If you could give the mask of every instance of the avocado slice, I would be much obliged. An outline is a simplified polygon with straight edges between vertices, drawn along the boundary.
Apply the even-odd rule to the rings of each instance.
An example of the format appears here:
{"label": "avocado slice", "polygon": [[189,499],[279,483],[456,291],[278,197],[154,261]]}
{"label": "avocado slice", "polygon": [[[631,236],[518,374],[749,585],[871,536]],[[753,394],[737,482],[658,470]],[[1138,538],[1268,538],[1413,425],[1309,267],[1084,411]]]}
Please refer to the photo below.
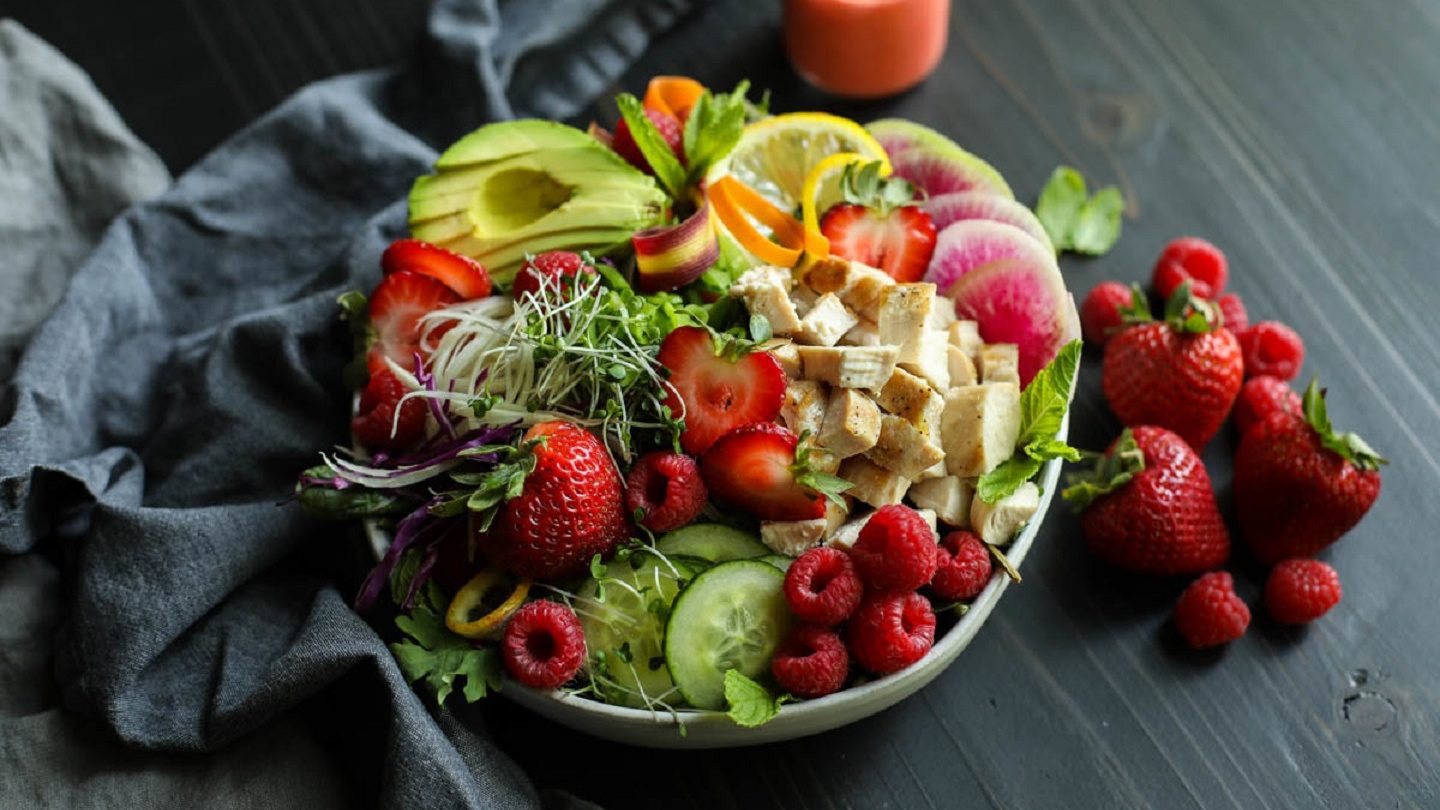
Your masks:
{"label": "avocado slice", "polygon": [[436,163],[437,173],[416,179],[409,196],[409,219],[413,236],[460,252],[484,263],[497,283],[508,284],[526,255],[553,249],[586,250],[602,255],[624,245],[635,231],[662,223],[669,199],[652,178],[638,171],[583,131],[550,121],[522,120],[484,126],[449,147]]}

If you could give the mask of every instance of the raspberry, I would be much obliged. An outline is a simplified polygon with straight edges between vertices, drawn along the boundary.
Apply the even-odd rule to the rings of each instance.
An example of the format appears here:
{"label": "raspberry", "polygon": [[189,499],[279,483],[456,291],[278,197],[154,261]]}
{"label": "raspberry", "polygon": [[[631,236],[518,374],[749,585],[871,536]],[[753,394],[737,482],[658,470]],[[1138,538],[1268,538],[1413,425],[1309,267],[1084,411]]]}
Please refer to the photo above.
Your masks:
{"label": "raspberry", "polygon": [[835,632],[812,625],[801,625],[794,628],[776,652],[771,663],[771,670],[778,684],[789,693],[802,698],[816,698],[838,691],[843,685],[849,673],[849,655],[842,640]]}
{"label": "raspberry", "polygon": [[938,564],[930,585],[935,594],[942,599],[953,601],[970,600],[979,595],[989,581],[992,573],[992,564],[990,552],[976,535],[968,531],[954,531],[945,536],[937,552]]}
{"label": "raspberry", "polygon": [[1198,649],[1220,645],[1236,639],[1243,635],[1250,621],[1250,610],[1234,591],[1232,576],[1228,572],[1217,571],[1202,575],[1187,587],[1176,603],[1174,618],[1177,629],[1191,646]]}
{"label": "raspberry", "polygon": [[1180,237],[1167,244],[1157,260],[1152,276],[1152,285],[1157,295],[1168,300],[1176,288],[1187,279],[1192,281],[1191,292],[1198,298],[1212,299],[1222,292],[1228,280],[1228,263],[1222,251],[1210,242],[1196,237]]}
{"label": "raspberry", "polygon": [[1227,293],[1219,298],[1216,303],[1223,317],[1223,326],[1237,336],[1249,327],[1248,313],[1243,302],[1236,293]]}
{"label": "raspberry", "polygon": [[1112,334],[1122,326],[1122,317],[1119,308],[1131,306],[1132,300],[1132,291],[1120,282],[1106,281],[1098,284],[1087,294],[1082,304],[1081,313],[1082,330],[1085,341],[1098,346],[1103,346]]}
{"label": "raspberry", "polygon": [[784,593],[792,613],[803,621],[824,626],[832,626],[845,620],[853,613],[863,594],[863,585],[848,554],[836,548],[820,547],[807,551],[792,563],[785,576]]}
{"label": "raspberry", "polygon": [[[401,450],[411,446],[423,438],[427,411],[423,401],[416,396],[400,404],[401,399],[410,389],[386,367],[373,374],[361,393],[358,411],[351,423],[352,431],[364,446],[371,450]],[[396,414],[397,405],[399,409],[398,420]]]}
{"label": "raspberry", "polygon": [[1272,570],[1265,585],[1264,600],[1268,612],[1276,621],[1292,624],[1306,623],[1321,617],[1342,599],[1342,589],[1337,572],[1329,565],[1315,559],[1293,558],[1278,563]]}
{"label": "raspberry", "polygon": [[1302,408],[1301,398],[1286,382],[1274,376],[1254,376],[1244,383],[1235,403],[1232,414],[1238,433],[1242,437],[1255,425],[1263,421],[1271,414],[1280,410],[1299,415]]}
{"label": "raspberry", "polygon": [[502,657],[509,674],[525,685],[541,689],[553,689],[572,679],[580,669],[586,654],[583,630],[573,611],[561,604],[541,600],[525,604],[509,619],[502,642]]}
{"label": "raspberry", "polygon": [[[647,118],[652,122],[672,153],[676,155],[683,165],[685,161],[683,150],[683,126],[677,117],[658,110],[646,108],[644,112]],[[636,143],[626,122],[621,119],[614,133],[611,144],[612,149],[625,160],[638,169],[652,175],[655,173]]]}
{"label": "raspberry", "polygon": [[890,592],[867,594],[855,612],[848,626],[848,638],[851,654],[862,667],[876,674],[883,675],[898,671],[919,660],[930,650],[934,641],[936,619],[928,599],[916,593]]}
{"label": "raspberry", "polygon": [[876,511],[862,529],[850,553],[856,570],[864,583],[871,588],[881,591],[912,591],[929,582],[935,571],[937,545],[933,531],[926,522],[915,510],[903,505],[887,505]]}
{"label": "raspberry", "polygon": [[1261,321],[1238,335],[1243,356],[1246,377],[1266,375],[1273,376],[1283,380],[1290,380],[1296,377],[1303,362],[1305,353],[1303,341],[1297,333],[1283,323],[1272,321]]}
{"label": "raspberry", "polygon": [[538,254],[527,260],[517,273],[512,285],[511,293],[514,298],[519,299],[525,294],[534,294],[540,291],[542,285],[552,285],[558,287],[560,279],[577,275],[582,272],[595,273],[594,269],[586,265],[582,257],[575,253],[567,251],[551,251]]}
{"label": "raspberry", "polygon": [[626,484],[626,504],[631,514],[642,514],[636,521],[654,532],[664,532],[679,528],[692,522],[703,509],[707,500],[707,492],[696,461],[688,456],[671,452],[657,451],[641,457],[629,473]]}

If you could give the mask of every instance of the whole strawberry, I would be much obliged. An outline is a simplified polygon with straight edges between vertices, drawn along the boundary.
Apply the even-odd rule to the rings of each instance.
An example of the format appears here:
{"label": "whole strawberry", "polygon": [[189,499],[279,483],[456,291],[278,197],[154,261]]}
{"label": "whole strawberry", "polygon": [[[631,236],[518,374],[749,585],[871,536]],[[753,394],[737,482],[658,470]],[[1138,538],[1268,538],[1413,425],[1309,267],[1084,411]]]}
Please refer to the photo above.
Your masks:
{"label": "whole strawberry", "polygon": [[1219,513],[1208,474],[1194,450],[1176,434],[1163,428],[1143,426],[1123,431],[1089,474],[1072,475],[1062,496],[1080,511],[1082,527],[1090,551],[1112,564],[1138,573],[1164,575],[1191,574],[1214,569],[1227,561],[1230,545],[1229,535]]}
{"label": "whole strawberry", "polygon": [[1275,412],[1244,434],[1236,454],[1234,486],[1236,509],[1241,535],[1258,559],[1267,564],[1289,557],[1309,557],[1333,543],[1358,523],[1378,497],[1381,483],[1378,467],[1387,462],[1355,433],[1337,434],[1330,423],[1322,390],[1313,380],[1302,399],[1302,414]]}
{"label": "whole strawberry", "polygon": [[1102,371],[1102,388],[1112,411],[1126,426],[1157,425],[1174,431],[1197,449],[1203,448],[1224,423],[1243,383],[1244,367],[1239,343],[1231,332],[1221,326],[1214,305],[1194,297],[1185,281],[1169,300],[1163,322],[1155,322],[1141,300],[1125,311],[1128,322],[1137,324],[1116,334],[1106,345]]}
{"label": "whole strawberry", "polygon": [[628,536],[621,479],[599,438],[578,426],[560,421],[536,424],[524,435],[525,444],[533,443],[534,468],[525,476],[522,491],[502,504],[485,539],[486,550],[503,567],[516,575],[544,581],[581,573],[596,554],[608,555]]}

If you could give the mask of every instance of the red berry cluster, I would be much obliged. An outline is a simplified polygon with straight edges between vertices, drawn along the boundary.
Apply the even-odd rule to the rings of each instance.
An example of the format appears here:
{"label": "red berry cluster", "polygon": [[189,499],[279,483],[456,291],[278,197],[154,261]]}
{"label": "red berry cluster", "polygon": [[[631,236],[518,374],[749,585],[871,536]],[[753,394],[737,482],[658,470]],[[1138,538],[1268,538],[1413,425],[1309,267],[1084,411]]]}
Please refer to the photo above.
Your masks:
{"label": "red berry cluster", "polygon": [[[1342,590],[1333,567],[1308,557],[1335,540],[1357,522],[1379,493],[1378,457],[1360,442],[1363,451],[1339,452],[1327,421],[1312,419],[1288,381],[1297,377],[1304,360],[1304,343],[1292,328],[1274,320],[1252,323],[1239,295],[1224,292],[1231,273],[1224,252],[1206,240],[1183,236],[1167,244],[1153,266],[1150,291],[1170,304],[1164,325],[1148,317],[1144,292],[1109,280],[1095,285],[1080,308],[1085,340],[1105,349],[1104,391],[1111,408],[1130,429],[1117,440],[1094,474],[1098,482],[1124,480],[1117,488],[1074,491],[1089,547],[1110,562],[1140,573],[1201,574],[1178,598],[1173,617],[1178,632],[1194,647],[1216,646],[1240,637],[1250,622],[1250,610],[1235,591],[1232,574],[1215,570],[1228,558],[1229,536],[1214,501],[1213,488],[1197,453],[1229,416],[1241,441],[1236,460],[1236,510],[1243,536],[1258,561],[1274,563],[1264,587],[1264,604],[1276,622],[1312,622],[1338,603]],[[1126,469],[1122,444],[1143,461]],[[1192,312],[1207,322],[1200,328],[1188,322]]]}
{"label": "red berry cluster", "polygon": [[792,613],[800,622],[772,658],[772,672],[780,686],[798,697],[816,698],[839,690],[847,679],[852,658],[862,668],[878,676],[896,672],[920,660],[933,646],[937,622],[931,598],[946,602],[974,599],[991,579],[990,552],[974,534],[958,530],[937,543],[933,530],[915,510],[901,504],[879,508],[868,520],[850,551],[829,547],[814,548],[793,561],[786,575],[784,593]]}

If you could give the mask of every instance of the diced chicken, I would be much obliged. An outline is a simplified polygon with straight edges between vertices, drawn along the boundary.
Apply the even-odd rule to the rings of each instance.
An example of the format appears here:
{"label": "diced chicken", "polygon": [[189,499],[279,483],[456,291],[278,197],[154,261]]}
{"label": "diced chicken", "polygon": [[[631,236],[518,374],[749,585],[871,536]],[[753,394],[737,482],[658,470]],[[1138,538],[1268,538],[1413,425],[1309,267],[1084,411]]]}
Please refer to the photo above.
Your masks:
{"label": "diced chicken", "polygon": [[939,394],[923,379],[902,368],[896,368],[886,382],[875,394],[876,403],[884,410],[908,420],[918,428],[928,431],[938,429],[944,409],[944,398]]}
{"label": "diced chicken", "polygon": [[996,546],[1009,544],[1018,532],[1039,510],[1040,491],[1035,483],[1027,481],[1013,493],[994,504],[988,504],[976,494],[971,504],[969,517],[974,531],[986,542]]}
{"label": "diced chicken", "polygon": [[769,349],[769,353],[777,360],[788,379],[793,380],[801,379],[802,371],[798,347],[792,343],[784,343]]}
{"label": "diced chicken", "polygon": [[972,482],[957,476],[943,476],[913,483],[907,495],[910,501],[918,507],[933,510],[941,522],[955,528],[968,528],[973,490]]}
{"label": "diced chicken", "polygon": [[898,348],[894,346],[854,347],[824,347],[800,346],[799,351],[802,367],[802,375],[805,379],[827,383],[845,388],[874,388],[883,384],[893,372],[898,356]]}
{"label": "diced chicken", "polygon": [[933,304],[926,322],[927,328],[944,332],[948,332],[949,326],[957,321],[954,304],[948,297],[939,296]]}
{"label": "diced chicken", "polygon": [[785,426],[798,435],[807,432],[814,436],[820,432],[828,405],[828,394],[824,385],[812,381],[800,379],[790,381],[785,392],[780,413],[780,419]]}
{"label": "diced chicken", "polygon": [[978,361],[979,353],[983,341],[980,335],[977,321],[959,320],[949,326],[948,331],[950,343],[961,349],[973,361]]}
{"label": "diced chicken", "polygon": [[800,328],[800,319],[789,294],[791,278],[789,271],[776,267],[758,267],[745,272],[730,288],[730,294],[743,300],[750,314],[763,316],[769,321],[772,331],[778,335],[788,335]]}
{"label": "diced chicken", "polygon": [[948,475],[948,470],[943,460],[930,467],[923,471],[913,479],[915,482],[924,481],[936,478],[944,477]]}
{"label": "diced chicken", "polygon": [[800,285],[791,290],[790,295],[797,312],[803,317],[811,311],[819,299],[820,295],[804,285]]}
{"label": "diced chicken", "polygon": [[802,319],[800,328],[795,332],[795,339],[801,343],[823,346],[834,346],[849,331],[859,323],[859,319],[845,307],[834,293],[827,293],[818,297],[812,306]]}
{"label": "diced chicken", "polygon": [[933,510],[925,508],[918,508],[914,510],[925,522],[929,528],[937,544],[939,540],[938,523],[938,518],[937,513]]}
{"label": "diced chicken", "polygon": [[832,547],[848,550],[853,547],[858,539],[860,532],[875,512],[868,512],[844,523],[837,529],[830,534],[826,544]]}
{"label": "diced chicken", "polygon": [[918,345],[935,298],[935,285],[926,283],[903,283],[890,286],[882,293],[877,321],[881,344],[900,346],[901,362],[918,356]]}
{"label": "diced chicken", "polygon": [[860,319],[856,325],[842,336],[840,343],[844,345],[861,346],[876,346],[880,345],[878,325],[871,321]]}
{"label": "diced chicken", "polygon": [[838,476],[851,483],[852,487],[846,493],[871,506],[878,507],[900,502],[911,482],[903,476],[879,466],[864,456],[854,456],[841,463]]}
{"label": "diced chicken", "polygon": [[982,382],[1012,382],[1019,384],[1020,380],[1018,369],[1018,346],[1014,344],[984,344],[980,351],[980,374]]}
{"label": "diced chicken", "polygon": [[977,372],[974,361],[961,349],[952,343],[946,346],[949,369],[951,387],[974,385],[978,381]]}
{"label": "diced chicken", "polygon": [[951,386],[947,334],[929,329],[922,331],[919,338],[901,349],[898,363],[901,367],[923,378],[936,390],[942,392],[948,391]]}
{"label": "diced chicken", "polygon": [[837,475],[842,460],[835,454],[822,447],[812,445],[809,455],[809,465],[812,470],[832,475]]}
{"label": "diced chicken", "polygon": [[907,420],[891,414],[881,416],[881,428],[876,445],[866,452],[866,456],[878,465],[912,480],[936,464],[945,460],[945,453],[939,445],[932,441],[927,431],[923,431]]}
{"label": "diced chicken", "polygon": [[809,520],[777,522],[773,521],[761,521],[761,542],[775,553],[792,557],[797,557],[806,551],[817,546],[824,540],[828,523],[824,517]]}
{"label": "diced chicken", "polygon": [[977,477],[993,469],[1013,454],[1020,429],[1019,388],[1015,383],[986,383],[977,385],[951,389],[947,396],[942,422],[942,438],[949,474],[969,478]]}
{"label": "diced chicken", "polygon": [[826,538],[832,537],[841,527],[849,516],[849,507],[832,500],[827,499],[825,517],[826,525],[825,534]]}
{"label": "diced chicken", "polygon": [[807,286],[819,293],[833,292],[852,310],[867,320],[877,321],[883,292],[895,284],[894,280],[882,271],[856,262],[832,258],[816,263],[807,273],[805,279]]}
{"label": "diced chicken", "polygon": [[875,402],[856,388],[836,389],[830,399],[819,435],[818,443],[840,458],[846,458],[867,451],[877,443],[881,426],[881,415]]}

